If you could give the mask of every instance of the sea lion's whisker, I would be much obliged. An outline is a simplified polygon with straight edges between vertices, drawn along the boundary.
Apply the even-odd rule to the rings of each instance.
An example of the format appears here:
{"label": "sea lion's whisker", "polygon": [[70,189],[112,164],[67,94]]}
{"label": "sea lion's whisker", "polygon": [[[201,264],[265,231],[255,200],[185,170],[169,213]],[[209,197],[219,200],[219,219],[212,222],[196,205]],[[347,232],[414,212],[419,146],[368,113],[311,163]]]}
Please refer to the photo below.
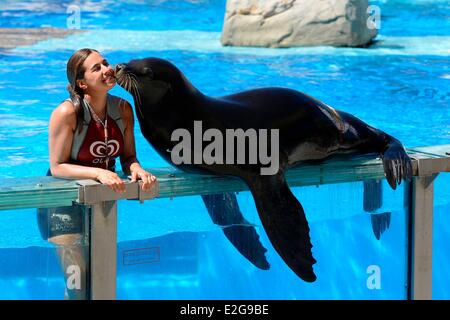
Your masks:
{"label": "sea lion's whisker", "polygon": [[138,89],[137,84],[132,82],[131,85],[134,90],[135,93],[139,103],[140,106],[141,104],[141,99],[140,94]]}
{"label": "sea lion's whisker", "polygon": [[137,99],[138,105],[139,103],[139,109],[141,106],[141,99],[139,91],[137,85],[137,83],[133,82],[130,83],[132,89],[134,90],[135,95]]}
{"label": "sea lion's whisker", "polygon": [[142,118],[144,119],[144,116],[141,109],[141,99],[137,83],[137,79],[136,75],[128,73],[126,74],[125,89],[132,95],[135,100],[135,106],[139,112]]}
{"label": "sea lion's whisker", "polygon": [[137,81],[138,80],[136,75],[132,73],[128,73],[128,75],[132,78]]}
{"label": "sea lion's whisker", "polygon": [[131,80],[129,76],[128,75],[127,73],[126,82],[126,90],[131,93],[132,93],[131,90]]}
{"label": "sea lion's whisker", "polygon": [[135,105],[140,114],[142,118],[142,119],[146,119],[145,118],[142,112],[141,107],[141,102],[140,95],[138,90],[137,85],[133,86],[132,85],[132,90],[133,88],[135,99],[136,97]]}

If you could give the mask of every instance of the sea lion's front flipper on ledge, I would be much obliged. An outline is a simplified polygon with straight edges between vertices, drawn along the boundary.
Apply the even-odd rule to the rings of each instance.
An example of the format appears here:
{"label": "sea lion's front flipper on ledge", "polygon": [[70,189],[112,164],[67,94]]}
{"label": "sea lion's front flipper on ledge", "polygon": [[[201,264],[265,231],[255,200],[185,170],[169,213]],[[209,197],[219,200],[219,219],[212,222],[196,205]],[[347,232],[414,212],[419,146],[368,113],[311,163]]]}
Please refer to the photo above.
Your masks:
{"label": "sea lion's front flipper on ledge", "polygon": [[213,222],[218,225],[223,227],[223,231],[225,235],[237,250],[252,263],[257,267],[264,270],[270,269],[270,265],[267,260],[265,254],[267,250],[262,244],[255,229],[243,216],[240,210],[235,193],[219,193],[221,194],[201,195],[210,216]]}
{"label": "sea lion's front flipper on ledge", "polygon": [[398,184],[399,186],[402,180],[411,181],[412,175],[412,165],[411,160],[407,154],[406,151],[400,142],[394,139],[391,143],[381,155],[383,163],[386,179],[393,190],[395,190]]}
{"label": "sea lion's front flipper on ledge", "polygon": [[288,266],[303,280],[309,282],[313,282],[317,279],[312,267],[316,262],[312,255],[312,246],[309,234],[310,229],[302,206],[292,193],[286,182],[283,174],[279,173],[272,176],[255,176],[246,180],[252,193],[261,220],[265,230],[273,246]]}

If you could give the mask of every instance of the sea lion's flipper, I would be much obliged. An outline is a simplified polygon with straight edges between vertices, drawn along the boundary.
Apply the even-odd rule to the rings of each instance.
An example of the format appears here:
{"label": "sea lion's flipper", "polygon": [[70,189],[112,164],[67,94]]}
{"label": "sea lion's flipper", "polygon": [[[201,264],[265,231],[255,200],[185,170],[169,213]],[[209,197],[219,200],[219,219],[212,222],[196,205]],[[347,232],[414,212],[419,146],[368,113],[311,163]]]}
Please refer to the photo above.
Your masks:
{"label": "sea lion's flipper", "polygon": [[363,205],[364,211],[369,212],[373,212],[378,209],[382,206],[382,187],[381,180],[370,179],[363,182]]}
{"label": "sea lion's flipper", "polygon": [[383,212],[385,213],[377,214],[371,214],[370,217],[371,217],[372,229],[377,240],[379,240],[381,236],[381,235],[385,230],[389,228],[391,216],[391,212]]}
{"label": "sea lion's flipper", "polygon": [[270,269],[270,265],[267,260],[265,254],[267,250],[262,244],[255,229],[243,216],[240,210],[235,193],[220,193],[222,194],[201,195],[210,216],[213,222],[218,225],[223,227],[223,231],[225,235],[237,250],[252,263],[257,267],[264,270]]}
{"label": "sea lion's flipper", "polygon": [[312,246],[309,234],[310,229],[302,206],[292,193],[287,184],[283,174],[279,173],[277,175],[269,176],[258,175],[246,180],[252,193],[261,220],[265,230],[273,246],[288,266],[302,279],[308,282],[312,282],[316,280],[316,276],[313,271],[312,265],[317,262],[312,255]]}
{"label": "sea lion's flipper", "polygon": [[381,155],[383,162],[384,170],[386,178],[391,188],[395,190],[397,186],[401,183],[402,179],[407,181],[411,180],[412,174],[412,165],[411,160],[407,154],[403,146],[398,142],[393,142]]}
{"label": "sea lion's flipper", "polygon": [[381,180],[370,179],[364,181],[363,204],[364,211],[371,213],[370,215],[372,227],[375,237],[379,240],[382,234],[385,230],[389,228],[391,213],[389,212],[385,212],[380,214],[374,212],[382,206],[382,185]]}

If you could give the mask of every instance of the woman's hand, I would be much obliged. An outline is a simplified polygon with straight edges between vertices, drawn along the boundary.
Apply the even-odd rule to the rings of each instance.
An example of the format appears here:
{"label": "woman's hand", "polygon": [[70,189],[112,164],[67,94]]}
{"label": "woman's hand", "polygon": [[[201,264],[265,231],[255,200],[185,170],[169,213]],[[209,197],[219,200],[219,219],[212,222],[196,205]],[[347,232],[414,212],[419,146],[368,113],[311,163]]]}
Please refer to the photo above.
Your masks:
{"label": "woman's hand", "polygon": [[132,170],[131,174],[132,178],[131,180],[132,182],[136,181],[140,178],[143,182],[142,186],[142,190],[145,191],[149,190],[151,187],[156,181],[156,177],[151,174],[140,167],[133,170]]}
{"label": "woman's hand", "polygon": [[103,169],[99,169],[98,175],[97,175],[96,179],[102,183],[108,186],[116,192],[120,193],[124,193],[125,191],[125,185],[124,183],[116,173],[108,170]]}

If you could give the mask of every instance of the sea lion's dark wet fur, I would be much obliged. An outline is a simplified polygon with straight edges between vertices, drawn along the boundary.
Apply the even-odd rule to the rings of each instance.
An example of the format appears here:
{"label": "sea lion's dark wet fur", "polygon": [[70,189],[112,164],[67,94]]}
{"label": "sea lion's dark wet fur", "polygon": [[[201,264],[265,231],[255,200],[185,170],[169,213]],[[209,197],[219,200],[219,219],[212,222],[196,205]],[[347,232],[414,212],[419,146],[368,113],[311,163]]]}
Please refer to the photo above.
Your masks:
{"label": "sea lion's dark wet fur", "polygon": [[178,143],[171,140],[171,135],[174,130],[181,128],[187,129],[193,138],[193,121],[202,121],[204,130],[214,127],[224,133],[226,129],[279,129],[279,171],[274,175],[260,175],[261,164],[252,165],[244,164],[182,164],[176,166],[184,171],[236,176],[243,180],[248,186],[253,196],[263,226],[273,246],[290,268],[302,279],[309,282],[317,280],[312,267],[316,261],[313,257],[308,224],[302,206],[292,193],[285,180],[284,173],[289,168],[311,160],[320,161],[335,155],[344,155],[375,153],[380,155],[383,161],[386,179],[393,190],[404,179],[408,179],[412,176],[411,162],[400,142],[391,136],[368,125],[350,114],[336,110],[321,102],[301,92],[285,88],[265,88],[246,91],[218,98],[209,97],[203,94],[190,83],[178,68],[166,60],[156,58],[138,59],[125,64],[121,64],[116,67],[116,74],[119,84],[127,89],[135,99],[136,112],[142,133],[160,155],[171,163],[170,151]]}

